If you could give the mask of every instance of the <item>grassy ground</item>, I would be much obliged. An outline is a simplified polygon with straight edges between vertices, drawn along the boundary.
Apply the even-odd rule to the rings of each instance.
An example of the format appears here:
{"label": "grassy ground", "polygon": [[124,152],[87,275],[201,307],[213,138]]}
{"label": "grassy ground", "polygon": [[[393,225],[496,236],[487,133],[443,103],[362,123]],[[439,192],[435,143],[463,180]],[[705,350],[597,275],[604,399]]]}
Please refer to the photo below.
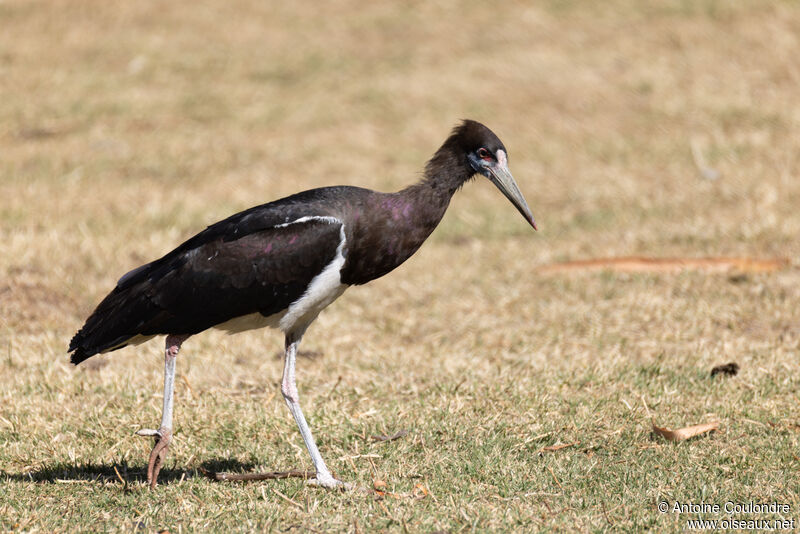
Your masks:
{"label": "grassy ground", "polygon": [[[681,530],[697,514],[658,513],[656,503],[780,502],[792,507],[783,517],[800,520],[798,380],[800,280],[800,108],[797,103],[800,10],[795,2],[601,2],[324,3],[36,1],[0,2],[0,518],[0,531],[200,530],[365,531]],[[279,392],[281,335],[270,331],[228,337],[212,331],[188,341],[178,361],[176,438],[157,491],[147,489],[143,474],[150,443],[132,434],[160,418],[161,346],[155,341],[71,367],[64,355],[69,338],[122,273],[167,251],[208,224],[235,211],[306,188],[345,182],[390,191],[411,182],[458,118],[481,119],[498,133],[510,151],[511,166],[542,227],[535,235],[490,183],[469,184],[455,199],[441,227],[414,258],[386,278],[347,293],[312,326],[301,348],[320,353],[297,364],[301,401],[331,469],[344,480],[405,495],[339,494],[306,487],[298,480],[246,483],[214,483],[199,475],[200,468],[241,472],[311,467]],[[536,268],[555,261],[631,254],[651,256],[753,255],[789,257],[791,267],[778,273],[740,276],[594,273],[544,276]],[[677,445],[651,436],[650,422],[673,428],[717,419],[718,432]],[[733,360],[742,367],[737,377],[709,379],[710,367]],[[409,435],[383,444],[369,437],[405,429]],[[736,519],[767,519],[777,515],[735,514]]]}

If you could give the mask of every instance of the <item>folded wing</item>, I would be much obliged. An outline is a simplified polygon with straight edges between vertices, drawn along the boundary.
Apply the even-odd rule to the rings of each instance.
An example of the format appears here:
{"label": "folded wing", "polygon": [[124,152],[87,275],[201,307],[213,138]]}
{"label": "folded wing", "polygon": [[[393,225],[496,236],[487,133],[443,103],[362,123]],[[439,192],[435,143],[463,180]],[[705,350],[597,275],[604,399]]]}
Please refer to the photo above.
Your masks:
{"label": "folded wing", "polygon": [[341,222],[336,218],[324,216],[298,218],[284,222],[266,221],[256,213],[245,212],[236,219],[229,219],[208,228],[159,260],[138,268],[121,278],[116,287],[99,305],[70,343],[73,363],[78,363],[94,354],[124,347],[132,340],[163,334],[194,334],[237,317],[257,313],[266,317],[282,311],[303,295],[310,282],[332,262],[342,241]]}

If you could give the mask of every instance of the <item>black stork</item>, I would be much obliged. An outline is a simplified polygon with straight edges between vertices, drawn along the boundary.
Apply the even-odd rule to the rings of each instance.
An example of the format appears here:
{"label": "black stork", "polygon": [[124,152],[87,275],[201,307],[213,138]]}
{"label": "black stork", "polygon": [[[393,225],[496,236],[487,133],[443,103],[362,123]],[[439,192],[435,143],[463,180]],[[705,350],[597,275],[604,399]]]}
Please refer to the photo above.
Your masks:
{"label": "black stork", "polygon": [[295,378],[296,352],[304,332],[321,311],[343,293],[348,286],[364,284],[390,272],[412,256],[440,222],[455,191],[478,173],[492,181],[536,230],[534,218],[508,168],[507,151],[497,135],[480,123],[468,119],[460,123],[427,163],[422,181],[395,193],[381,193],[358,187],[340,186],[313,189],[243,211],[206,228],[163,257],[126,273],[70,342],[71,363],[77,364],[94,355],[141,343],[157,335],[166,335],[163,411],[159,430],[139,430],[138,435],[151,436],[156,440],[148,461],[147,481],[154,489],[172,437],[173,392],[176,358],[181,346],[189,337],[213,327],[236,332],[268,326],[279,328],[285,335],[285,358],[281,391],[314,463],[316,478],[308,482],[331,489],[344,484],[332,476],[320,454],[299,404]]}

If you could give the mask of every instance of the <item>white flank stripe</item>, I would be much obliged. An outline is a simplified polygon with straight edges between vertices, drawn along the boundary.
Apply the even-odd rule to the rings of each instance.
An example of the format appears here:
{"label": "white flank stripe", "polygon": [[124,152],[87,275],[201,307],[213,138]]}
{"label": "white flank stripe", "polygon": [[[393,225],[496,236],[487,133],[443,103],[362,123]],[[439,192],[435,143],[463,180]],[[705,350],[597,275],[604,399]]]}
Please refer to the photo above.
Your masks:
{"label": "white flank stripe", "polygon": [[342,221],[334,217],[317,216],[319,217],[304,217],[281,226],[314,220],[318,220],[340,225],[340,242],[337,248],[335,257],[318,275],[313,278],[302,297],[290,305],[288,309],[279,322],[280,329],[286,333],[293,333],[297,336],[301,336],[307,327],[325,307],[331,303],[343,293],[347,286],[341,283],[341,269],[345,262],[343,253],[346,242],[345,228]]}
{"label": "white flank stripe", "polygon": [[234,318],[215,327],[224,330],[231,334],[248,330],[266,327],[279,328],[285,333],[293,333],[296,339],[300,337],[308,326],[322,310],[342,294],[347,286],[341,283],[340,271],[345,261],[343,254],[346,238],[343,222],[338,218],[326,216],[308,216],[274,226],[280,228],[311,221],[322,221],[327,223],[340,225],[340,242],[337,248],[335,257],[319,274],[312,279],[303,295],[286,309],[268,317],[255,313]]}

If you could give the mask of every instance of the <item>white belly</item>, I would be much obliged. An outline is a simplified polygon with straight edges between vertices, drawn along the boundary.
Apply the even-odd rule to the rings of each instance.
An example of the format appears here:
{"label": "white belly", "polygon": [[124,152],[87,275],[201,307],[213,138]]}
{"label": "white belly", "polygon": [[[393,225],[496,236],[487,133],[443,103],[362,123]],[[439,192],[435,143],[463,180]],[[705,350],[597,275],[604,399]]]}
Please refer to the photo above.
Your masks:
{"label": "white belly", "polygon": [[280,328],[285,334],[292,334],[297,338],[301,337],[310,323],[317,317],[320,312],[342,294],[348,286],[341,283],[341,270],[345,262],[343,253],[346,240],[344,226],[340,220],[330,217],[305,217],[286,225],[299,223],[315,219],[321,219],[340,224],[340,241],[333,259],[321,272],[312,279],[303,295],[295,301],[286,309],[267,317],[257,313],[238,317],[216,326],[231,333],[266,327]]}
{"label": "white belly", "polygon": [[267,327],[278,328],[282,313],[274,314],[268,317],[258,313],[253,313],[246,315],[237,317],[215,326],[214,328],[227,331],[229,334],[233,334],[249,330]]}
{"label": "white belly", "polygon": [[292,332],[300,336],[312,321],[317,317],[320,312],[342,294],[348,286],[338,282],[338,284],[320,288],[315,288],[314,292],[307,291],[302,297],[289,306],[286,310],[266,317],[259,312],[237,317],[215,326],[214,328],[226,331],[229,335],[249,330],[265,328],[265,327],[278,328],[287,334]]}

